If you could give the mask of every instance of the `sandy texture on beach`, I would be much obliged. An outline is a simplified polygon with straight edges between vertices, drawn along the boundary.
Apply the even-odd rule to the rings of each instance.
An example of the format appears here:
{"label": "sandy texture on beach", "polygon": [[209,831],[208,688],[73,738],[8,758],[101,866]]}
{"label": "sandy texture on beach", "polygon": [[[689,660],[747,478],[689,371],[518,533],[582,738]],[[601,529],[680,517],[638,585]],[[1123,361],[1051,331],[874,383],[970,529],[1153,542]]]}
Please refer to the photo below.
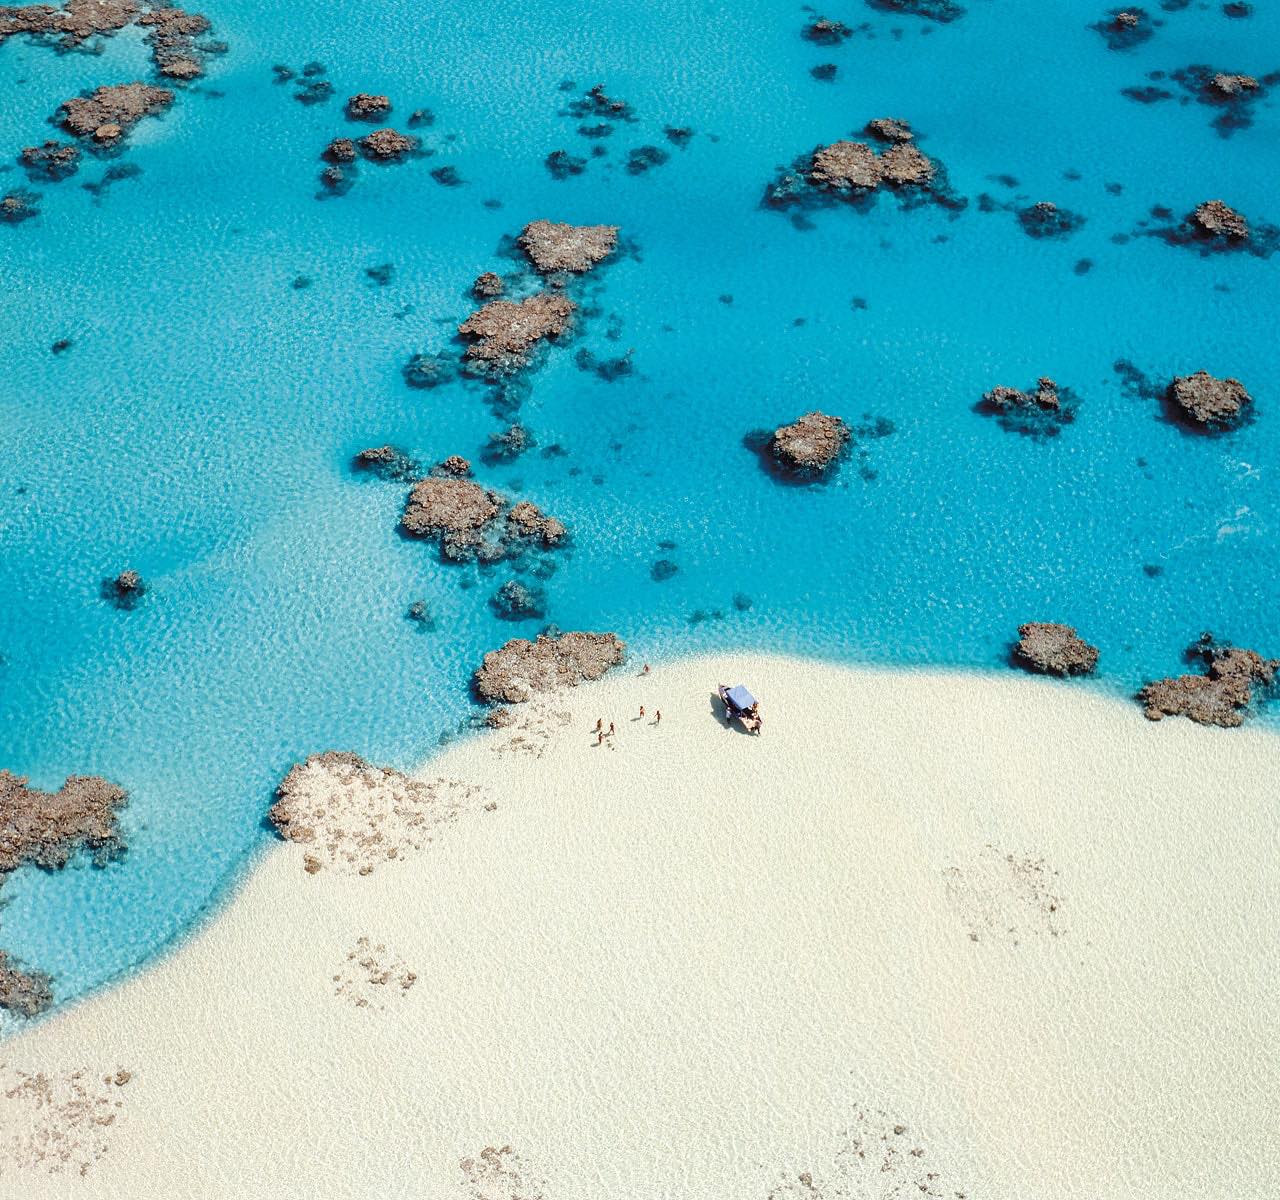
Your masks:
{"label": "sandy texture on beach", "polygon": [[[1017,677],[855,671],[789,659],[699,658],[637,677],[633,669],[553,699],[527,727],[495,731],[447,751],[422,772],[482,789],[433,841],[366,874],[304,869],[302,845],[275,848],[208,928],[146,973],[0,1045],[0,1196],[150,1200],[412,1196],[441,1200],[866,1200],[931,1196],[985,1200],[1242,1199],[1280,1194],[1277,799],[1280,740],[1258,730],[1206,730],[1176,719],[1149,725],[1137,710],[1066,684]],[[716,682],[747,682],[762,699],[768,728],[758,740],[721,727],[709,701]],[[595,747],[596,717],[618,727],[612,743]],[[640,705],[663,710],[661,726],[634,720]]]}

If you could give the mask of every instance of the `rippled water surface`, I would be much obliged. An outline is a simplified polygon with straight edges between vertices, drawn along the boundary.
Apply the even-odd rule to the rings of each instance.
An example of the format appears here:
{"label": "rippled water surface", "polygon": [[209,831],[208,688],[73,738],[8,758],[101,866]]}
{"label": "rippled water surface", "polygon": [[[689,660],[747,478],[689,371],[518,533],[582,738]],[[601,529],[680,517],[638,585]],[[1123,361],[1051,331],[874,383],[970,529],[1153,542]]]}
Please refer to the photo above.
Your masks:
{"label": "rippled water surface", "polygon": [[[407,485],[356,478],[348,464],[357,449],[392,441],[426,462],[478,452],[505,419],[474,384],[413,391],[401,375],[410,354],[449,350],[479,271],[518,269],[503,240],[534,218],[620,224],[627,251],[586,283],[578,332],[530,373],[519,415],[539,444],[515,463],[479,468],[482,481],[534,500],[569,523],[574,542],[547,583],[548,618],[564,628],[616,629],[643,659],[724,646],[765,646],[851,661],[1001,667],[1020,620],[1068,620],[1102,649],[1100,686],[1120,692],[1180,666],[1180,650],[1203,629],[1280,654],[1275,575],[1280,400],[1275,344],[1280,256],[1206,255],[1148,234],[1210,197],[1280,225],[1280,113],[1265,95],[1238,129],[1159,72],[1201,64],[1262,77],[1280,68],[1280,10],[1230,20],[1216,3],[1151,14],[1163,22],[1143,45],[1116,51],[1091,27],[1102,6],[971,0],[960,19],[940,23],[845,0],[824,11],[858,28],[843,46],[817,46],[799,36],[808,14],[792,4],[462,2],[262,5],[212,0],[206,10],[229,49],[162,119],[141,122],[119,159],[88,159],[71,181],[30,184],[12,156],[44,136],[59,101],[98,84],[151,78],[139,32],[121,32],[93,56],[12,40],[0,47],[0,192],[26,185],[41,193],[38,218],[0,228],[0,765],[53,788],[69,773],[102,773],[130,790],[127,859],[105,871],[22,872],[5,886],[0,945],[54,974],[60,999],[78,995],[154,954],[218,898],[269,834],[262,821],[276,781],[297,757],[335,746],[408,767],[471,714],[466,681],[484,651],[540,624],[500,621],[486,602],[509,572],[451,565],[396,532]],[[910,120],[966,204],[769,211],[763,189],[795,158],[887,114]],[[333,135],[365,132],[344,119],[341,99],[357,91],[387,92],[397,125],[422,106],[436,118],[419,132],[433,156],[388,169],[365,164],[347,195],[319,200],[319,152]],[[763,472],[742,438],[816,406],[872,428],[829,485],[788,487]],[[1112,364],[1124,358],[1158,381],[1201,368],[1242,379],[1257,398],[1257,420],[1235,434],[1199,437],[1166,420],[1158,400],[1127,391]],[[992,385],[1028,386],[1041,374],[1075,390],[1079,413],[1055,438],[1024,438],[973,408]],[[634,110],[605,137],[583,137],[564,106],[596,82]],[[1046,199],[1087,219],[1065,239],[1031,239],[1011,210]],[[322,62],[336,97],[307,107],[271,68]],[[99,583],[128,565],[142,572],[151,590],[130,613],[102,602]],[[587,160],[583,173],[556,180],[543,163],[558,148]],[[580,365],[581,353],[633,366],[611,382]],[[669,157],[645,172],[627,170],[628,153],[651,145]],[[436,618],[433,632],[404,619],[419,598]],[[1121,91],[1156,86],[1172,98],[1141,104]],[[123,163],[141,173],[86,190]],[[682,149],[664,127],[694,131]],[[680,569],[655,582],[656,559]],[[459,187],[432,177],[451,165]]]}

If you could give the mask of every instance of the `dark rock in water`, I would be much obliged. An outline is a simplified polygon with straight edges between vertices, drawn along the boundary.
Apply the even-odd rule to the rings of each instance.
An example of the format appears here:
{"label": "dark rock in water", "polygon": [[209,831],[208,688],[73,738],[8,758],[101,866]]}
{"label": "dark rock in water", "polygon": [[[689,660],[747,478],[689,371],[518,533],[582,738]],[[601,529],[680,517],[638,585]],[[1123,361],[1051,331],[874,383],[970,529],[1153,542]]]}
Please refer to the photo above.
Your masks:
{"label": "dark rock in water", "polygon": [[393,263],[388,262],[365,268],[364,274],[373,285],[379,287],[388,287],[394,278],[395,268]]}
{"label": "dark rock in water", "polygon": [[434,115],[430,109],[420,108],[413,111],[410,115],[407,121],[407,125],[410,129],[414,129],[428,127],[434,124],[435,119]]}
{"label": "dark rock in water", "polygon": [[464,182],[456,167],[449,165],[443,165],[433,169],[430,173],[433,180],[442,187],[461,187]]}
{"label": "dark rock in water", "polygon": [[44,870],[62,869],[79,850],[87,851],[99,867],[123,854],[126,845],[117,823],[119,812],[127,803],[128,793],[106,780],[95,776],[69,776],[57,792],[49,793],[30,787],[27,779],[0,769],[0,880],[21,866],[31,865]]}
{"label": "dark rock in water", "polygon": [[1234,2],[1229,2],[1222,5],[1223,14],[1227,17],[1233,19],[1246,19],[1252,15],[1253,10],[1250,4],[1234,0]]}
{"label": "dark rock in water", "polygon": [[196,43],[196,39],[210,30],[210,20],[198,13],[190,13],[175,7],[157,6],[138,17],[138,24],[150,29],[146,37],[157,72],[162,76],[184,82],[201,77],[204,73],[204,60],[208,54],[225,52],[225,44]]}
{"label": "dark rock in water", "polygon": [[966,10],[954,0],[866,0],[871,8],[888,13],[905,14],[940,23],[951,23],[963,17]]}
{"label": "dark rock in water", "polygon": [[531,586],[516,580],[509,580],[500,587],[498,591],[490,600],[490,605],[499,617],[506,620],[517,620],[540,619],[545,616],[546,606],[546,596],[545,589],[538,585]]}
{"label": "dark rock in water", "polygon": [[562,149],[554,151],[546,157],[545,164],[547,169],[554,179],[563,180],[581,174],[586,170],[587,159],[573,155]]}
{"label": "dark rock in water", "polygon": [[91,139],[97,144],[108,146],[118,143],[136,123],[145,117],[161,112],[173,102],[174,94],[170,90],[135,82],[126,84],[100,87],[90,94],[65,101],[59,109],[58,118],[63,127],[76,136]]}
{"label": "dark rock in water", "polygon": [[1033,671],[1061,676],[1092,673],[1096,667],[1099,655],[1097,649],[1080,638],[1074,628],[1063,624],[1032,622],[1019,626],[1019,640],[1014,648],[1014,657],[1019,664]]}
{"label": "dark rock in water", "polygon": [[425,600],[416,600],[411,603],[406,611],[406,619],[416,624],[423,632],[435,631],[436,623]]}
{"label": "dark rock in water", "polygon": [[679,566],[672,560],[663,558],[655,561],[651,566],[650,571],[651,579],[655,582],[664,582],[675,576],[679,571]]}
{"label": "dark rock in water", "polygon": [[893,144],[909,142],[914,139],[914,134],[908,122],[895,118],[877,118],[868,122],[865,128],[867,134],[881,141]]}
{"label": "dark rock in water", "polygon": [[1073,273],[1078,276],[1082,276],[1088,273],[1094,265],[1091,259],[1085,258],[1077,261],[1073,268]]}
{"label": "dark rock in water", "polygon": [[502,300],[491,301],[458,326],[459,334],[470,341],[466,351],[467,357],[503,369],[515,369],[527,364],[531,351],[540,342],[557,337],[568,329],[576,306],[567,296],[552,292],[541,292],[517,302]]}
{"label": "dark rock in water", "polygon": [[1219,72],[1212,76],[1208,85],[1213,91],[1224,97],[1234,97],[1242,94],[1259,90],[1260,86],[1258,79],[1250,75]]}
{"label": "dark rock in water", "polygon": [[338,137],[333,139],[322,153],[322,158],[328,162],[337,163],[351,163],[356,160],[357,152],[355,141],[347,137]]}
{"label": "dark rock in water", "polygon": [[349,191],[355,180],[355,168],[342,166],[337,164],[330,164],[321,173],[320,179],[325,189],[334,195],[343,195]]}
{"label": "dark rock in water", "polygon": [[15,225],[39,215],[39,194],[19,188],[0,197],[0,223]]}
{"label": "dark rock in water", "polygon": [[1208,239],[1231,242],[1247,241],[1250,233],[1248,223],[1244,216],[1228,206],[1221,200],[1212,200],[1200,204],[1188,218],[1198,235]]}
{"label": "dark rock in water", "polygon": [[670,155],[659,147],[651,145],[645,145],[628,152],[625,168],[630,175],[640,175],[655,167],[661,166],[669,161]]}
{"label": "dark rock in water", "polygon": [[484,272],[473,282],[472,291],[477,298],[486,299],[491,299],[502,295],[505,290],[505,284],[501,276],[493,272]]}
{"label": "dark rock in water", "polygon": [[843,22],[822,17],[817,17],[806,25],[802,31],[802,38],[819,45],[828,46],[838,45],[852,36],[853,30]]}
{"label": "dark rock in water", "polygon": [[611,255],[616,250],[619,228],[611,225],[574,225],[543,220],[536,220],[526,225],[517,239],[517,244],[540,273],[547,274],[561,272],[584,273]]}
{"label": "dark rock in water", "polygon": [[815,65],[810,71],[811,76],[816,80],[822,82],[831,82],[835,80],[838,72],[838,64],[828,63]]}
{"label": "dark rock in water", "polygon": [[1220,70],[1206,64],[1194,64],[1170,73],[1170,77],[1182,87],[1194,100],[1218,111],[1211,124],[1221,137],[1229,137],[1239,130],[1249,127],[1253,121],[1253,110],[1265,97],[1270,87],[1280,80],[1280,73],[1271,73],[1260,79],[1252,75]]}
{"label": "dark rock in water", "polygon": [[1154,23],[1144,9],[1136,7],[1112,10],[1106,17],[1091,26],[1106,40],[1109,50],[1126,51],[1146,42],[1154,34]]}
{"label": "dark rock in water", "polygon": [[57,182],[74,175],[79,165],[81,152],[76,145],[51,139],[38,146],[27,146],[21,152],[20,161],[31,178],[51,182]]}
{"label": "dark rock in water", "polygon": [[471,462],[459,455],[449,455],[432,469],[432,474],[438,476],[451,476],[459,478],[469,478],[472,473]]}
{"label": "dark rock in water", "polygon": [[843,189],[858,188],[870,190],[878,186],[882,178],[881,159],[871,147],[863,143],[848,141],[840,141],[819,149],[814,153],[809,172],[809,180],[817,186]]}
{"label": "dark rock in water", "polygon": [[568,632],[557,636],[540,635],[535,641],[512,639],[499,649],[486,654],[474,678],[474,687],[480,698],[490,703],[514,704],[528,701],[536,695],[553,692],[599,678],[624,660],[626,644],[613,633]]}
{"label": "dark rock in water", "polygon": [[1203,428],[1216,431],[1229,429],[1240,423],[1252,404],[1252,398],[1239,380],[1232,378],[1217,378],[1202,370],[1188,376],[1176,377],[1169,386],[1168,399],[1182,417]]}
{"label": "dark rock in water", "polygon": [[53,39],[60,50],[76,49],[89,39],[100,35],[109,36],[128,26],[137,18],[139,7],[137,0],[68,0],[64,7],[58,8],[44,4],[0,8],[0,45],[10,36],[25,35],[41,39]]}
{"label": "dark rock in water", "polygon": [[1065,238],[1071,235],[1085,224],[1086,218],[1047,201],[1042,201],[1019,211],[1018,216],[1022,228],[1029,236],[1039,239]]}
{"label": "dark rock in water", "polygon": [[546,515],[531,502],[523,501],[511,506],[503,496],[465,478],[433,475],[415,485],[410,495],[400,523],[409,535],[438,540],[445,558],[459,561],[480,560],[492,563],[528,548],[552,549],[563,542],[568,532],[560,521]]}
{"label": "dark rock in water", "polygon": [[634,367],[633,358],[634,350],[629,350],[623,355],[611,358],[601,359],[586,348],[582,348],[574,356],[575,365],[582,370],[591,372],[606,382],[612,383],[633,373]]}
{"label": "dark rock in water", "polygon": [[415,480],[421,473],[419,463],[404,451],[391,445],[384,445],[379,447],[369,448],[360,451],[354,458],[353,465],[356,470],[374,474],[377,478],[389,481],[407,482]]}
{"label": "dark rock in water", "polygon": [[1186,674],[1147,683],[1137,695],[1149,720],[1159,720],[1168,715],[1182,715],[1200,724],[1234,728],[1242,724],[1252,703],[1254,685],[1271,688],[1280,667],[1280,660],[1265,659],[1255,651],[1219,644],[1210,634],[1204,634],[1188,651],[1188,658],[1201,660],[1206,668],[1203,674]]}
{"label": "dark rock in water", "polygon": [[101,597],[122,610],[129,610],[135,607],[148,589],[141,575],[135,570],[127,569],[115,577],[103,580],[101,587]]}
{"label": "dark rock in water", "polygon": [[935,170],[934,164],[914,145],[896,144],[879,156],[883,181],[892,188],[925,186],[932,180]]}
{"label": "dark rock in water", "polygon": [[17,960],[10,957],[4,950],[0,949],[0,1009],[5,1009],[20,1017],[31,1018],[51,1007],[53,1000],[51,976],[43,972],[21,970]]}
{"label": "dark rock in water", "polygon": [[359,146],[366,158],[379,163],[387,163],[399,161],[417,150],[418,140],[388,127],[375,130],[359,139]]}
{"label": "dark rock in water", "polygon": [[484,461],[490,465],[513,461],[535,444],[532,436],[525,427],[517,423],[513,423],[500,433],[490,434],[483,455]]}
{"label": "dark rock in water", "polygon": [[1060,432],[1060,427],[1074,420],[1076,405],[1074,394],[1068,388],[1059,388],[1055,381],[1047,377],[1041,377],[1034,388],[1025,391],[1006,386],[995,387],[985,394],[977,407],[978,411],[997,416],[1003,429],[1039,439],[1055,436]]}
{"label": "dark rock in water", "polygon": [[458,369],[456,362],[450,357],[444,354],[419,354],[413,356],[406,364],[402,372],[406,383],[411,387],[418,389],[431,389],[451,382],[457,377]]}
{"label": "dark rock in water", "polygon": [[694,129],[687,127],[665,126],[664,135],[670,143],[681,149],[686,148],[694,136]]}
{"label": "dark rock in water", "polygon": [[56,355],[63,354],[72,347],[73,343],[71,339],[67,338],[61,338],[52,343],[50,348],[52,353]]}
{"label": "dark rock in water", "polygon": [[347,115],[354,120],[371,121],[380,121],[391,112],[391,103],[386,95],[359,93],[348,99],[346,106]]}
{"label": "dark rock in water", "polygon": [[591,118],[600,118],[613,121],[633,122],[636,118],[628,102],[608,96],[602,84],[596,84],[568,105],[564,114],[578,119]]}
{"label": "dark rock in water", "polygon": [[779,427],[774,433],[769,447],[775,459],[784,469],[802,475],[822,474],[840,457],[850,437],[850,429],[842,419],[814,410],[804,415],[792,424]]}
{"label": "dark rock in water", "polygon": [[732,601],[734,609],[739,612],[743,612],[750,611],[753,607],[753,603],[752,598],[743,593],[736,593]]}

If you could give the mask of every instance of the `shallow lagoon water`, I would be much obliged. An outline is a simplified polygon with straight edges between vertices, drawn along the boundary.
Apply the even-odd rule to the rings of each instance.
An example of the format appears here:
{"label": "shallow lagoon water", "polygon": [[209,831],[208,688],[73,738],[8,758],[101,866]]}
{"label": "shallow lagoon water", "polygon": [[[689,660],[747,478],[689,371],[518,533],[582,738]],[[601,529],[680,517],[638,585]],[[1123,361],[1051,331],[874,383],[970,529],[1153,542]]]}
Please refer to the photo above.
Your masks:
{"label": "shallow lagoon water", "polygon": [[[129,788],[128,857],[106,871],[23,872],[5,885],[0,944],[53,975],[65,1001],[147,960],[214,904],[269,836],[262,820],[276,781],[298,757],[335,746],[408,767],[471,714],[466,681],[484,651],[539,626],[497,620],[485,600],[508,575],[448,565],[395,530],[406,486],[358,479],[348,467],[355,450],[394,441],[426,462],[478,451],[502,422],[476,387],[407,388],[400,370],[411,353],[446,349],[479,271],[513,269],[500,244],[533,218],[619,223],[632,249],[594,280],[595,313],[533,373],[520,416],[543,447],[479,477],[542,504],[571,525],[574,545],[548,583],[549,618],[564,628],[617,629],[642,660],[708,648],[760,646],[852,661],[1000,669],[1020,620],[1068,620],[1102,649],[1100,687],[1120,694],[1179,667],[1181,649],[1205,628],[1276,654],[1280,617],[1275,601],[1277,257],[1205,256],[1133,233],[1157,203],[1178,213],[1218,196],[1257,220],[1280,222],[1278,110],[1260,101],[1251,126],[1222,138],[1203,104],[1135,104],[1120,89],[1198,61],[1262,76],[1280,66],[1280,12],[1229,21],[1216,5],[1173,12],[1142,47],[1115,53],[1089,25],[1102,8],[976,0],[945,26],[844,1],[824,15],[871,27],[835,49],[805,43],[798,5],[538,4],[381,4],[376,13],[313,3],[271,13],[237,0],[207,10],[230,49],[163,119],[141,122],[120,161],[142,169],[97,197],[83,189],[111,164],[89,160],[72,181],[39,185],[41,216],[0,230],[6,301],[0,313],[0,764],[53,788],[70,772],[101,773]],[[888,114],[910,120],[969,206],[958,214],[892,202],[810,213],[808,229],[759,204],[766,183],[797,156]],[[150,75],[141,39],[126,31],[95,57],[11,41],[0,48],[0,132],[11,151],[49,135],[46,117],[77,90]],[[742,437],[814,408],[894,423],[826,487],[784,487],[761,470]],[[319,152],[333,135],[364,131],[343,119],[342,97],[363,89],[391,95],[395,123],[429,106],[432,157],[385,169],[363,164],[348,195],[318,201]],[[1242,379],[1257,397],[1257,421],[1223,438],[1189,435],[1120,384],[1118,358],[1162,379],[1201,368]],[[972,406],[995,383],[1025,386],[1047,373],[1080,396],[1077,420],[1046,442],[1010,434]],[[1028,239],[1010,211],[979,212],[980,192],[1004,201],[1052,200],[1088,218],[1067,240]],[[627,99],[637,117],[596,142],[577,135],[563,80]],[[324,62],[336,99],[303,107],[270,68]],[[135,612],[119,612],[98,598],[99,581],[131,565],[152,585]],[[574,364],[581,348],[607,359],[633,349],[633,373],[610,384]],[[554,180],[542,163],[557,148],[588,158],[594,143],[608,149],[575,178]],[[638,176],[624,170],[628,150],[660,145],[670,160]],[[412,600],[427,600],[437,629],[423,632],[403,616]],[[664,140],[666,124],[696,131],[684,150]],[[441,187],[430,171],[452,164],[463,186]],[[649,572],[660,557],[681,569],[661,584]],[[391,282],[377,287],[366,269],[390,262]],[[808,73],[834,61],[834,82]],[[26,183],[15,165],[0,189]]]}

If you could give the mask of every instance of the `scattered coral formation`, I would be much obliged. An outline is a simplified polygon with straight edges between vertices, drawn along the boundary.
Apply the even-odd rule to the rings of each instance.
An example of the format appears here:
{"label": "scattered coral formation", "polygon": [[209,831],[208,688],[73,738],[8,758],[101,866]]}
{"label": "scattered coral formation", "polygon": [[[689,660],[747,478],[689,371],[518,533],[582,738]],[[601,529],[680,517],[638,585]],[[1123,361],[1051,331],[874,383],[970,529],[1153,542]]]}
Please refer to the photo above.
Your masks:
{"label": "scattered coral formation", "polygon": [[391,112],[391,104],[387,95],[359,93],[349,98],[346,105],[346,112],[353,120],[381,120]]}
{"label": "scattered coral formation", "polygon": [[495,300],[485,305],[459,325],[459,334],[471,341],[466,350],[467,357],[498,369],[513,370],[528,364],[530,353],[539,342],[557,337],[569,329],[576,305],[567,297],[555,292],[539,292],[520,301]]}
{"label": "scattered coral formation", "polygon": [[0,1065],[0,1176],[7,1174],[7,1168],[84,1177],[109,1151],[111,1134],[125,1106],[120,1091],[130,1083],[133,1073],[123,1068],[102,1076],[85,1068],[55,1076]]}
{"label": "scattered coral formation", "polygon": [[49,139],[41,144],[24,147],[20,155],[20,162],[31,177],[51,182],[56,182],[74,175],[80,164],[81,151],[75,144]]}
{"label": "scattered coral formation", "polygon": [[1086,218],[1049,201],[1041,201],[1017,211],[1019,222],[1024,232],[1035,239],[1056,239],[1068,237],[1084,225]]}
{"label": "scattered coral formation", "polygon": [[1188,218],[1201,235],[1211,239],[1223,239],[1229,241],[1243,241],[1249,238],[1249,228],[1246,218],[1219,199],[1201,203]]}
{"label": "scattered coral formation", "polygon": [[401,133],[390,127],[375,130],[359,139],[359,146],[366,157],[379,163],[389,163],[398,161],[416,151],[419,144],[417,139]]}
{"label": "scattered coral formation", "polygon": [[1003,852],[989,844],[967,864],[946,868],[943,873],[949,902],[963,923],[970,942],[997,940],[1017,946],[1024,938],[1038,936],[1059,937],[1065,932],[1061,919],[1062,899],[1056,894],[1056,872],[1040,857]]}
{"label": "scattered coral formation", "polygon": [[44,972],[23,970],[4,950],[0,949],[0,1009],[6,1009],[23,1018],[30,1018],[52,1007],[53,999],[50,976]]}
{"label": "scattered coral formation", "polygon": [[499,649],[486,654],[474,680],[476,693],[487,702],[509,704],[525,702],[540,693],[548,693],[583,682],[597,679],[622,662],[625,654],[625,643],[613,633],[568,632],[557,636],[541,635],[535,641],[512,639]]}
{"label": "scattered coral formation", "polygon": [[409,482],[418,478],[420,474],[420,464],[405,451],[389,444],[383,446],[367,448],[357,453],[353,464],[356,470],[372,473],[378,478],[389,481]]}
{"label": "scattered coral formation", "polygon": [[121,610],[128,611],[136,607],[148,590],[147,586],[139,572],[133,569],[126,569],[114,577],[103,579],[101,586],[101,595],[104,600]]}
{"label": "scattered coral formation", "polygon": [[172,91],[138,82],[100,87],[90,94],[65,101],[59,111],[61,125],[76,136],[90,139],[99,144],[110,145],[119,142],[137,122],[147,116],[157,114],[169,106],[175,97]]}
{"label": "scattered coral formation", "polygon": [[1255,651],[1219,643],[1209,634],[1204,634],[1187,652],[1188,660],[1203,662],[1206,670],[1201,674],[1185,674],[1147,683],[1138,693],[1146,718],[1155,721],[1169,715],[1185,716],[1199,724],[1227,727],[1241,726],[1252,703],[1254,685],[1270,688],[1280,667],[1280,660],[1264,658]]}
{"label": "scattered coral formation", "polygon": [[510,580],[503,584],[489,602],[496,615],[505,620],[518,621],[544,618],[546,614],[547,599],[545,589],[535,584],[527,584],[518,580]]}
{"label": "scattered coral formation", "polygon": [[817,17],[810,21],[802,30],[802,36],[807,40],[821,46],[836,46],[852,36],[852,29],[843,22],[822,17]]}
{"label": "scattered coral formation", "polygon": [[527,224],[517,240],[518,244],[538,271],[544,274],[560,272],[584,273],[612,254],[616,248],[619,228],[611,225],[587,225],[579,226],[542,220],[537,220]]}
{"label": "scattered coral formation", "polygon": [[304,847],[303,868],[310,875],[328,867],[350,874],[368,875],[377,867],[423,849],[466,810],[476,807],[484,796],[481,788],[451,779],[417,780],[391,768],[374,766],[352,752],[328,751],[294,765],[277,789],[277,799],[267,815],[282,838]]}
{"label": "scattered coral formation", "polygon": [[1109,49],[1116,51],[1130,50],[1146,42],[1154,33],[1154,22],[1143,8],[1131,7],[1113,10],[1105,17],[1091,26],[1105,39]]}
{"label": "scattered coral formation", "polygon": [[565,539],[568,531],[560,521],[545,514],[530,501],[521,501],[513,505],[497,493],[460,475],[433,475],[413,487],[401,519],[401,527],[412,536],[439,540],[444,557],[452,560],[494,562],[529,548],[553,549]]}
{"label": "scattered coral formation", "polygon": [[545,1200],[544,1184],[509,1144],[500,1148],[488,1145],[476,1156],[462,1159],[459,1165],[465,1181],[464,1200]]}
{"label": "scattered coral formation", "polygon": [[332,977],[335,995],[346,1000],[356,1007],[385,1011],[387,997],[397,995],[403,1000],[417,981],[417,974],[408,967],[407,963],[381,943],[375,943],[367,936],[360,936],[346,955],[342,965]]}
{"label": "scattered coral formation", "polygon": [[1248,413],[1252,404],[1252,398],[1241,382],[1234,378],[1217,378],[1202,370],[1191,375],[1176,377],[1169,386],[1168,399],[1179,414],[1199,427],[1214,431],[1227,430],[1239,424]]}
{"label": "scattered coral formation", "polygon": [[978,411],[997,416],[1003,429],[1039,439],[1055,436],[1060,432],[1060,428],[1074,420],[1076,405],[1074,394],[1069,389],[1061,387],[1051,378],[1041,377],[1033,389],[1022,390],[1006,386],[998,386],[985,393],[977,407]]}
{"label": "scattered coral formation", "polygon": [[158,73],[164,77],[182,81],[192,80],[204,74],[203,56],[208,50],[198,49],[194,40],[210,30],[210,22],[205,16],[173,7],[154,7],[138,18],[138,24],[149,28],[147,38]]}
{"label": "scattered coral formation", "polygon": [[502,295],[505,290],[505,284],[501,276],[493,272],[484,272],[477,277],[472,286],[472,292],[479,299],[492,299]]}
{"label": "scattered coral formation", "polygon": [[57,792],[46,792],[29,786],[27,778],[0,769],[0,878],[27,863],[49,871],[63,868],[78,851],[88,851],[97,865],[103,865],[124,851],[124,840],[117,823],[120,810],[127,804],[127,792],[106,780],[95,776],[69,776]]}
{"label": "scattered coral formation", "polygon": [[1099,655],[1098,650],[1078,636],[1076,629],[1065,624],[1038,622],[1031,622],[1019,626],[1019,639],[1014,648],[1014,658],[1021,665],[1032,671],[1062,676],[1092,673],[1096,667]]}
{"label": "scattered coral formation", "polygon": [[819,411],[812,411],[802,416],[792,424],[781,426],[774,431],[770,446],[774,456],[785,469],[801,474],[821,474],[835,462],[844,450],[850,438],[850,429],[842,419]]}

